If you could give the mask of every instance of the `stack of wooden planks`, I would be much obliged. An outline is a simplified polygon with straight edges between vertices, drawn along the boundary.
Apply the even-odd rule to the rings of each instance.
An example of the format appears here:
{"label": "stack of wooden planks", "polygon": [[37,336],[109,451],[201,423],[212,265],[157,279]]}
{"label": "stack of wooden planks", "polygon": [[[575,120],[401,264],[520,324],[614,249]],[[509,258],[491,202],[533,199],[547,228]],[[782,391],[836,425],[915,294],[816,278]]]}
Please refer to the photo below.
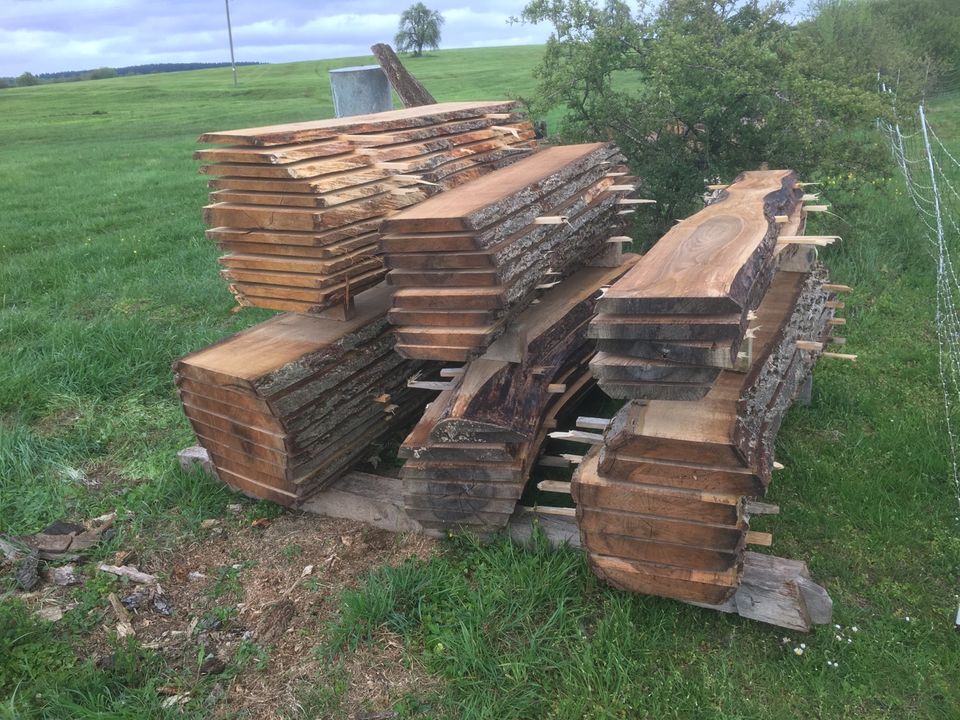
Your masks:
{"label": "stack of wooden planks", "polygon": [[223,482],[244,493],[294,507],[370,454],[372,445],[418,418],[431,395],[407,386],[408,378],[425,369],[426,363],[403,359],[391,350],[393,341],[386,315],[389,305],[389,288],[383,283],[356,296],[356,315],[347,322],[307,315],[283,314],[176,361],[174,368],[178,394],[199,441],[211,457]]}
{"label": "stack of wooden planks", "polygon": [[383,223],[381,245],[389,270],[388,281],[395,289],[390,321],[397,326],[397,351],[405,357],[463,362],[482,353],[535,296],[535,289],[554,284],[606,248],[624,207],[624,196],[633,190],[619,150],[609,143],[549,147],[516,163],[394,215]]}
{"label": "stack of wooden planks", "polygon": [[486,354],[468,363],[432,404],[399,451],[406,461],[402,470],[404,504],[408,515],[430,532],[444,532],[463,527],[482,534],[503,527],[513,513],[538,452],[559,410],[593,386],[587,365],[592,348],[584,333],[594,311],[598,290],[626,272],[638,258],[628,254],[617,268],[585,268],[545,293],[539,302],[517,317],[509,336],[502,336]]}
{"label": "stack of wooden planks", "polygon": [[753,340],[747,331],[752,314],[766,293],[775,271],[780,237],[797,237],[803,221],[802,193],[791,170],[745,172],[723,192],[720,199],[674,227],[658,241],[630,273],[613,285],[599,302],[599,314],[590,327],[590,335],[598,340],[599,352],[590,365],[602,389],[612,397],[626,399],[698,400],[708,393],[723,369],[749,365],[749,352],[740,351]]}
{"label": "stack of wooden planks", "polygon": [[[779,270],[756,312],[756,331],[751,362],[745,373],[723,369],[703,399],[691,401],[658,400],[629,402],[615,417],[582,461],[571,486],[583,543],[595,572],[614,586],[635,591],[713,605],[727,602],[741,582],[746,544],[770,545],[770,535],[750,531],[750,514],[776,512],[776,508],[753,500],[763,495],[774,467],[773,445],[781,421],[828,339],[833,313],[830,291],[824,287],[827,273],[819,266],[805,272]],[[784,587],[787,594],[800,590]]]}
{"label": "stack of wooden planks", "polygon": [[297,312],[314,312],[342,302],[381,281],[386,271],[376,254],[379,224],[388,215],[522,158],[536,149],[534,129],[513,102],[459,102],[430,105],[376,114],[203,134],[200,142],[227,146],[197,151],[194,157],[205,162],[200,172],[217,177],[209,181],[211,204],[204,209],[207,235],[228,253],[219,259],[223,272],[240,304]]}

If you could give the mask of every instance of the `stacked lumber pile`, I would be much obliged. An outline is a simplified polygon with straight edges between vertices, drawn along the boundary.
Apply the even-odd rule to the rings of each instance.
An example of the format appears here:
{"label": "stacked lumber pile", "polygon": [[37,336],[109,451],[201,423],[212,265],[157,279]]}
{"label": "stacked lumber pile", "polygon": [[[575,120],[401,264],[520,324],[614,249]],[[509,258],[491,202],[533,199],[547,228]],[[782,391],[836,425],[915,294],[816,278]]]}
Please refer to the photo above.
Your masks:
{"label": "stacked lumber pile", "polygon": [[507,167],[392,216],[383,223],[381,245],[389,270],[388,281],[395,289],[390,321],[397,326],[397,351],[405,357],[463,362],[483,352],[534,297],[536,288],[553,284],[601,252],[616,230],[627,194],[633,190],[619,150],[609,143],[550,147]]}
{"label": "stacked lumber pile", "polygon": [[355,316],[347,322],[307,315],[283,314],[181,359],[174,365],[176,386],[186,414],[201,445],[207,450],[222,481],[235,489],[288,506],[296,506],[371,453],[371,446],[419,416],[430,396],[426,392],[407,387],[408,379],[425,368],[425,363],[403,359],[392,351],[392,338],[386,317],[390,291],[384,284],[357,295]]}
{"label": "stacked lumber pile", "polygon": [[670,229],[631,271],[606,292],[599,306],[599,314],[590,327],[590,336],[598,339],[599,353],[590,365],[602,389],[612,397],[626,399],[696,400],[705,397],[723,369],[736,367],[745,340],[749,346],[748,323],[774,277],[779,238],[795,238],[802,224],[801,201],[803,194],[792,171],[758,171],[744,173],[722,193],[721,199]]}
{"label": "stacked lumber pile", "polygon": [[[793,233],[803,226],[805,212],[790,173],[773,175],[793,199],[784,205],[780,189],[760,193],[729,207],[726,221],[736,232],[688,236],[689,260],[684,264],[680,247],[669,248],[674,277],[656,274],[643,266],[653,251],[611,288],[600,301],[600,308],[611,295],[620,303],[617,323],[629,324],[629,312],[689,317],[706,308],[728,311],[730,327],[746,328],[719,340],[644,337],[623,342],[648,356],[663,351],[662,369],[685,365],[717,368],[716,375],[701,381],[702,392],[666,393],[668,399],[632,400],[604,427],[603,435],[579,433],[581,441],[593,444],[575,473],[571,487],[581,539],[595,573],[616,587],[702,604],[800,630],[829,617],[830,599],[811,579],[804,563],[745,552],[749,544],[770,545],[773,536],[750,530],[751,515],[777,513],[779,508],[757,501],[765,492],[775,466],[774,445],[782,421],[827,343],[843,340],[830,337],[834,326],[843,323],[833,312],[843,306],[833,295],[848,288],[827,283],[827,271],[816,262],[816,247],[823,239],[777,233],[777,225]],[[695,265],[700,247],[712,261],[708,283]],[[742,233],[759,205],[767,211],[755,234]],[[749,349],[734,363],[741,336],[749,338]],[[705,364],[709,352],[722,353],[724,363]],[[685,286],[680,278],[698,277],[696,288]],[[711,236],[726,249],[721,255],[713,251]],[[749,173],[739,179],[754,184],[760,175]],[[646,380],[630,378],[632,385]]]}
{"label": "stacked lumber pile", "polygon": [[628,254],[617,268],[585,268],[550,290],[515,320],[508,335],[501,337],[486,354],[468,363],[430,407],[401,447],[400,455],[406,459],[402,470],[403,499],[407,514],[429,531],[440,532],[466,527],[479,534],[504,527],[515,509],[540,448],[559,410],[593,386],[587,365],[592,348],[585,331],[594,312],[598,290],[626,272],[638,258]]}
{"label": "stacked lumber pile", "polygon": [[616,586],[640,592],[711,604],[724,602],[739,584],[745,546],[752,542],[768,544],[768,537],[749,532],[751,508],[764,508],[746,501],[764,494],[773,469],[773,444],[782,419],[820,351],[800,349],[826,340],[833,312],[827,305],[830,295],[823,287],[824,273],[820,268],[814,273],[780,272],[757,311],[758,328],[753,363],[747,373],[724,370],[703,400],[628,402],[606,429],[601,442],[586,455],[571,485],[583,539],[595,571]]}
{"label": "stacked lumber pile", "polygon": [[314,312],[337,304],[384,279],[385,270],[376,254],[379,224],[392,213],[520,159],[536,149],[534,129],[512,102],[460,102],[439,104],[368,115],[204,134],[200,142],[227,146],[197,151],[195,157],[205,162],[200,172],[217,177],[209,181],[211,203],[203,210],[208,234],[227,254],[220,258],[223,273],[240,304],[298,312]]}

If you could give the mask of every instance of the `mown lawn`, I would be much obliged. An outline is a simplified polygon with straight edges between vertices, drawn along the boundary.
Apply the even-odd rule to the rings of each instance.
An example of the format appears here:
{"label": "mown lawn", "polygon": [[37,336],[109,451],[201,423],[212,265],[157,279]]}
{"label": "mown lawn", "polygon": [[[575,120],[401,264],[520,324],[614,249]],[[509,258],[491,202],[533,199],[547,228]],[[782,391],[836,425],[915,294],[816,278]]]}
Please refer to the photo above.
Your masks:
{"label": "mown lawn", "polygon": [[[824,360],[816,370],[814,404],[793,410],[780,437],[778,460],[787,467],[775,477],[770,496],[783,510],[757,527],[774,532],[776,554],[804,559],[835,601],[835,623],[805,637],[663,600],[626,595],[598,586],[576,551],[452,542],[433,558],[379,571],[363,587],[344,594],[339,622],[314,628],[310,643],[335,668],[358,646],[389,632],[402,639],[405,662],[420,664],[439,681],[429,690],[405,697],[395,708],[401,717],[474,718],[960,718],[960,639],[952,624],[959,600],[957,502],[948,473],[934,323],[935,269],[894,169],[889,180],[868,183],[856,177],[822,178],[824,196],[839,217],[822,216],[813,230],[841,234],[845,241],[824,254],[837,280],[857,287],[847,301],[847,351],[860,355],[856,365]],[[234,89],[227,69],[0,91],[0,123],[7,141],[0,164],[0,532],[29,534],[60,518],[79,520],[114,509],[132,514],[94,558],[133,548],[143,561],[195,535],[203,518],[220,517],[236,498],[206,478],[177,471],[172,456],[193,439],[172,392],[171,360],[268,316],[248,309],[236,315],[199,217],[206,190],[191,155],[200,132],[313,118],[332,114],[326,69],[369,61],[357,59],[240,68],[241,86]],[[207,717],[213,685],[201,683],[185,705],[163,710],[157,686],[184,678],[149,652],[128,648],[109,674],[77,654],[90,627],[79,616],[54,626],[33,620],[6,575],[0,581],[0,717]],[[408,62],[410,68],[440,100],[530,96],[536,84],[530,73],[540,47],[442,52]],[[344,710],[338,683],[321,671],[296,708],[277,708],[293,717],[339,717]],[[959,97],[943,99],[930,115],[944,140],[960,150]],[[90,582],[77,612],[106,605],[104,588]],[[262,504],[248,510],[254,516],[271,512]]]}

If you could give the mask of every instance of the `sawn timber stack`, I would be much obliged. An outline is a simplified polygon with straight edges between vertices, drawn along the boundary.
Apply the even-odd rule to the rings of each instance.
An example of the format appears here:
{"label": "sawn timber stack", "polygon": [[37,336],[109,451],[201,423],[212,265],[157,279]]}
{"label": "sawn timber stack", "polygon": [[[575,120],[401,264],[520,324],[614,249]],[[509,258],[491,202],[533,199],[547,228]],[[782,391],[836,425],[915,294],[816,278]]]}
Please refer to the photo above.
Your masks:
{"label": "sawn timber stack", "polygon": [[752,313],[763,299],[776,268],[777,241],[782,232],[793,236],[802,227],[801,191],[791,170],[745,172],[723,192],[722,198],[676,225],[662,237],[634,268],[609,289],[599,303],[599,314],[590,327],[590,336],[597,339],[599,352],[590,365],[602,389],[612,397],[624,399],[698,400],[706,395],[724,368],[736,367]]}
{"label": "sawn timber stack", "polygon": [[[745,546],[750,543],[769,544],[769,535],[750,533],[750,513],[772,511],[751,499],[763,496],[773,469],[773,446],[782,419],[820,354],[820,349],[808,349],[828,340],[833,312],[830,293],[823,288],[827,273],[820,265],[811,272],[778,271],[757,311],[754,350],[748,371],[723,370],[707,394],[699,401],[632,401],[608,425],[601,444],[591,448],[578,469],[571,487],[583,544],[595,573],[615,586],[628,590],[712,605],[727,602],[742,581]],[[803,600],[796,598],[795,628],[809,629],[809,620],[802,617]],[[796,578],[784,580],[782,593],[800,593]]]}
{"label": "sawn timber stack", "polygon": [[509,325],[512,318],[534,299],[536,288],[554,284],[605,249],[620,219],[621,199],[632,190],[620,152],[610,143],[550,147],[507,167],[396,214],[383,222],[381,245],[389,269],[388,281],[395,289],[390,320],[397,328],[397,351],[406,357],[463,362],[482,353]]}
{"label": "sawn timber stack", "polygon": [[174,366],[178,394],[199,441],[212,458],[222,481],[243,493],[294,507],[366,457],[374,443],[418,417],[429,399],[429,393],[407,387],[408,378],[427,367],[424,362],[405,360],[394,353],[386,314],[389,304],[389,289],[382,285],[363,292],[356,299],[356,315],[346,322],[306,315],[283,314],[181,359]]}
{"label": "sawn timber stack", "polygon": [[[599,289],[624,273],[638,258],[627,254],[618,268],[585,268],[552,289],[517,318],[511,335],[502,337],[486,354],[468,363],[450,388],[441,392],[401,447],[400,455],[406,459],[402,470],[403,498],[407,514],[430,532],[443,532],[465,527],[482,534],[504,527],[514,511],[535,460],[559,410],[593,386],[586,364],[593,349],[584,332],[593,313]],[[521,361],[515,363],[502,357],[515,357],[519,349]]]}
{"label": "sawn timber stack", "polygon": [[197,151],[195,157],[205,162],[200,172],[217,177],[209,181],[211,203],[203,210],[209,236],[227,253],[219,259],[223,272],[240,304],[299,312],[315,312],[349,300],[355,294],[382,281],[385,271],[377,252],[379,224],[388,215],[522,158],[536,149],[535,131],[513,102],[459,102],[438,104],[376,114],[204,134],[199,142],[229,145]]}

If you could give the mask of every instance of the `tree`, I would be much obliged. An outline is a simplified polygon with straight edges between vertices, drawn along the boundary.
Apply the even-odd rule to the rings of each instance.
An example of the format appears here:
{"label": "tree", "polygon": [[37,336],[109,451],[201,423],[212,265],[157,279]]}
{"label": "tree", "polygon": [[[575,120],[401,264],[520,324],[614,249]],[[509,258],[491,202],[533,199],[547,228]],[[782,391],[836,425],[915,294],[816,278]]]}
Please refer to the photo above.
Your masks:
{"label": "tree", "polygon": [[394,40],[398,52],[407,52],[412,51],[414,57],[419,57],[422,53],[424,47],[437,49],[441,38],[440,27],[444,23],[444,19],[440,12],[427,8],[421,1],[409,7],[401,14],[399,28]]}
{"label": "tree", "polygon": [[39,85],[41,81],[36,76],[29,72],[24,72],[15,80],[17,87],[25,87]]}
{"label": "tree", "polygon": [[554,27],[537,74],[540,82],[535,111],[565,106],[562,133],[572,140],[616,140],[644,182],[643,191],[656,199],[659,229],[694,210],[706,178],[732,179],[735,174],[767,162],[772,166],[791,167],[808,177],[816,169],[847,172],[879,167],[883,157],[880,143],[849,142],[851,131],[866,129],[881,112],[875,77],[843,76],[809,37],[784,21],[784,3],[755,0],[663,0],[652,13],[635,16],[625,1],[609,0],[601,7],[588,0],[534,0],[525,7],[520,19],[531,23],[548,22]]}
{"label": "tree", "polygon": [[117,77],[118,74],[115,68],[109,67],[101,67],[90,72],[89,79],[93,80],[106,79]]}

